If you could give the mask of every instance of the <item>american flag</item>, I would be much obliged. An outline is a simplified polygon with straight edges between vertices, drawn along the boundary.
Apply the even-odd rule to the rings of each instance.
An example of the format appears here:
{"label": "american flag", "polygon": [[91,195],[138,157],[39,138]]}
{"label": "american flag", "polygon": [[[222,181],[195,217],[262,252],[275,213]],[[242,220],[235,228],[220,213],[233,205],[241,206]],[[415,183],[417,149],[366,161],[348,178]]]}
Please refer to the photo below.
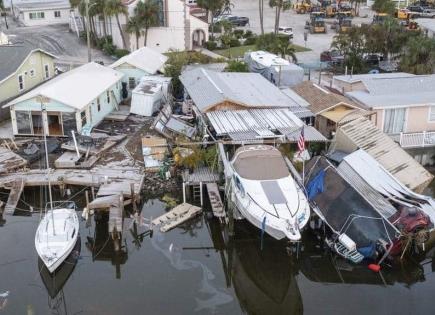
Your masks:
{"label": "american flag", "polygon": [[302,127],[300,135],[298,141],[298,146],[299,152],[303,152],[305,149],[305,144],[304,131],[304,127]]}

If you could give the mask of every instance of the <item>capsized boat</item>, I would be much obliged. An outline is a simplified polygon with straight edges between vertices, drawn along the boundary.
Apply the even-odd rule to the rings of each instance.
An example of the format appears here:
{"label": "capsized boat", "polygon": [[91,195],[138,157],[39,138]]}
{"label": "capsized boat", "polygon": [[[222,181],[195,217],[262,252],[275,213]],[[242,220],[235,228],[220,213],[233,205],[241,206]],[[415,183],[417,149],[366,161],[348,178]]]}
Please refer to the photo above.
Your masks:
{"label": "capsized boat", "polygon": [[46,211],[45,215],[40,222],[35,235],[35,247],[39,256],[46,267],[52,273],[60,266],[71,253],[77,241],[79,230],[79,221],[74,206],[67,207],[65,208],[57,208],[53,207]]}
{"label": "capsized boat", "polygon": [[231,201],[235,204],[239,213],[252,224],[278,240],[286,238],[292,241],[299,241],[301,237],[300,231],[304,228],[310,218],[310,209],[303,188],[298,185],[291,175],[284,159],[280,151],[272,146],[262,145],[248,145],[240,148],[236,151],[231,162],[226,165],[231,168],[231,172],[226,171],[226,176],[232,174],[229,180]]}

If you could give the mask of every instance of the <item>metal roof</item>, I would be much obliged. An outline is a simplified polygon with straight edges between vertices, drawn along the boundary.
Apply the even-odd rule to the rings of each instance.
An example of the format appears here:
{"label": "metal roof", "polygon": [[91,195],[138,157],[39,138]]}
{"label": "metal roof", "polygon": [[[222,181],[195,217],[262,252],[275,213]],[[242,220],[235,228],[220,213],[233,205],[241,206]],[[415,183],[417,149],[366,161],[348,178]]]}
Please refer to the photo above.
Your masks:
{"label": "metal roof", "polygon": [[39,96],[43,96],[79,110],[83,109],[105,91],[121,80],[124,74],[94,62],[91,62],[62,74],[39,86],[27,93],[13,100],[3,107],[7,107],[33,98]]}
{"label": "metal roof", "polygon": [[143,47],[121,58],[108,67],[115,68],[125,63],[135,67],[144,71],[150,74],[154,74],[158,72],[163,66],[166,62],[168,58],[164,55],[150,48],[146,47]]}
{"label": "metal roof", "polygon": [[208,120],[215,130],[217,137],[228,137],[234,140],[249,140],[284,137],[285,135],[292,142],[298,140],[302,128],[304,125],[305,137],[306,141],[327,141],[327,139],[312,127],[307,126],[288,109],[250,109],[248,110],[226,111],[215,111],[206,113]]}
{"label": "metal roof", "polygon": [[337,80],[349,83],[353,83],[360,82],[364,80],[379,79],[394,78],[411,77],[415,75],[413,74],[402,72],[396,72],[394,73],[386,73],[368,74],[346,75],[338,75],[333,77],[333,80]]}
{"label": "metal roof", "polygon": [[387,78],[364,80],[362,81],[366,87],[367,91],[354,91],[346,93],[347,96],[363,104],[372,108],[378,108],[396,106],[418,106],[435,104],[435,75],[417,75],[409,77]]}
{"label": "metal roof", "polygon": [[341,125],[337,130],[335,141],[338,148],[340,148],[341,144],[345,144],[351,141],[356,147],[364,150],[403,184],[413,190],[424,188],[432,180],[433,176],[413,158],[387,135],[381,131],[367,118],[361,117]]}
{"label": "metal roof", "polygon": [[233,102],[243,106],[254,108],[264,108],[279,107],[283,108],[291,106],[291,103],[286,95],[285,95],[275,86],[258,73],[241,73],[219,72],[212,71],[201,68],[183,72],[180,79],[196,106],[202,113],[216,105],[226,101]]}
{"label": "metal roof", "polygon": [[70,2],[68,1],[32,1],[34,2],[27,1],[23,2],[25,1],[15,3],[15,0],[14,3],[14,7],[19,9],[21,11],[31,11],[35,10],[52,9],[67,9],[71,8]]}

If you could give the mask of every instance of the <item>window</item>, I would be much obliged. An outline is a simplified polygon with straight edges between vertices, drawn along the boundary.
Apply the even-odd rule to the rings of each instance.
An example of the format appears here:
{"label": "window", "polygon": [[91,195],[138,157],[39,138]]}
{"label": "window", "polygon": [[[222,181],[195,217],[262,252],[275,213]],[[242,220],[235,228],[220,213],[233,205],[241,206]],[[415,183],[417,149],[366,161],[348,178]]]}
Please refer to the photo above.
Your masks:
{"label": "window", "polygon": [[136,82],[134,77],[129,77],[129,82],[128,80],[129,84],[129,89],[134,89],[136,86]]}
{"label": "window", "polygon": [[44,78],[47,79],[50,77],[49,65],[45,64],[47,65],[44,65]]}
{"label": "window", "polygon": [[18,78],[19,87],[19,91],[20,91],[24,90],[25,86],[24,85],[24,77],[23,75],[19,75]]}
{"label": "window", "polygon": [[406,112],[406,108],[399,108],[395,109],[386,109],[384,112],[384,124],[383,131],[388,134],[395,134],[399,133],[404,132],[405,126]]}
{"label": "window", "polygon": [[82,123],[82,127],[86,126],[87,123],[86,110],[85,110],[81,112],[80,115]]}
{"label": "window", "polygon": [[32,134],[32,132],[31,117],[30,112],[26,111],[16,111],[15,114],[18,134]]}
{"label": "window", "polygon": [[35,70],[33,69],[32,68],[29,72],[30,77],[34,77],[35,75]]}
{"label": "window", "polygon": [[430,108],[429,115],[429,121],[431,122],[435,122],[435,106],[431,106]]}
{"label": "window", "polygon": [[101,111],[101,107],[100,100],[101,99],[97,98],[97,111],[100,112]]}
{"label": "window", "polygon": [[54,11],[54,17],[56,18],[60,18],[61,16],[61,12],[59,11]]}
{"label": "window", "polygon": [[31,20],[36,19],[44,19],[45,17],[45,13],[43,12],[31,12],[33,13],[29,13],[29,17]]}

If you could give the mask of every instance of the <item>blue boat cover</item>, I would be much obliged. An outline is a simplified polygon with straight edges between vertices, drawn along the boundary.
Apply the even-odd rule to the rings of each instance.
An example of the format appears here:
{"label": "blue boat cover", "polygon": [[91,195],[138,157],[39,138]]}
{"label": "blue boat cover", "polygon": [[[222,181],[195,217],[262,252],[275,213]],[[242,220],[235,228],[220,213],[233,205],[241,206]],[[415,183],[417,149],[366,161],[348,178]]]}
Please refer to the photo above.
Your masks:
{"label": "blue boat cover", "polygon": [[308,198],[310,201],[318,195],[316,194],[323,193],[324,191],[324,186],[325,170],[321,169],[318,173],[307,185],[306,189],[307,189]]}

